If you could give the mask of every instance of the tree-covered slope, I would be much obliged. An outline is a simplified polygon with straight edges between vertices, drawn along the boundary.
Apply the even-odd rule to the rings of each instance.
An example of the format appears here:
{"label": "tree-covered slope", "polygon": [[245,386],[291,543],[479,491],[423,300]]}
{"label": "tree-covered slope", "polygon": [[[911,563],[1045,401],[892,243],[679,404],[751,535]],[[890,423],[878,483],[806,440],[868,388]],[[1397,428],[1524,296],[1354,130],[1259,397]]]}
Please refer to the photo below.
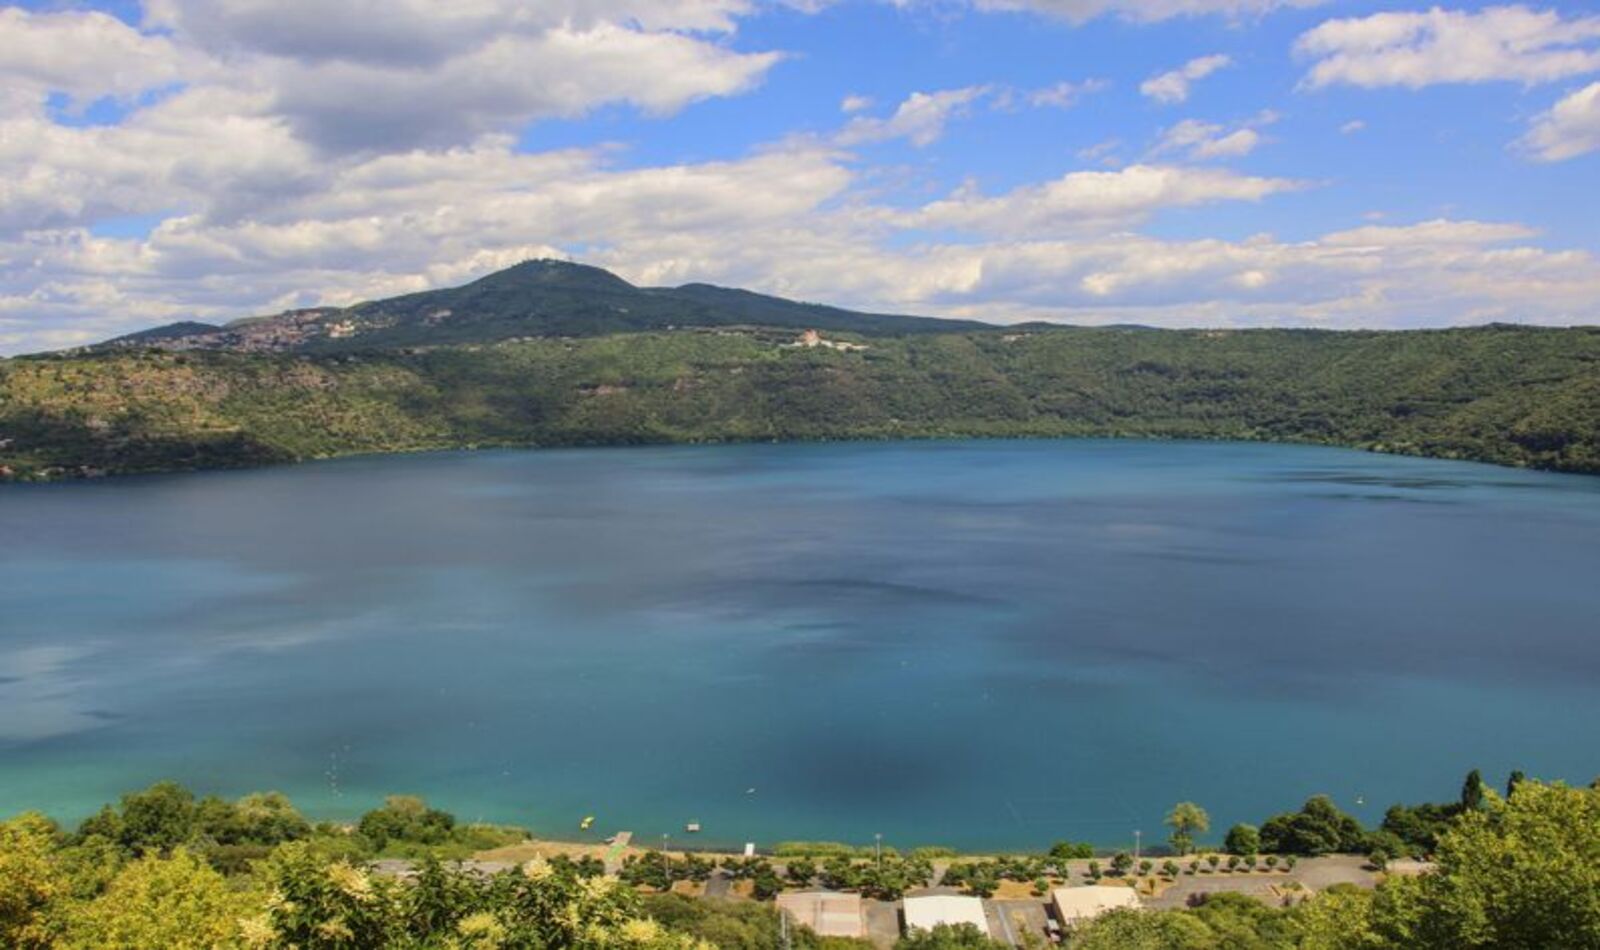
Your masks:
{"label": "tree-covered slope", "polygon": [[1057,330],[856,338],[864,350],[795,347],[787,331],[687,330],[353,354],[268,354],[125,350],[0,361],[0,464],[20,478],[245,465],[356,453],[489,445],[554,445],[688,441],[969,436],[1107,436],[1304,441],[1600,474],[1600,329],[1483,328],[1410,332]]}

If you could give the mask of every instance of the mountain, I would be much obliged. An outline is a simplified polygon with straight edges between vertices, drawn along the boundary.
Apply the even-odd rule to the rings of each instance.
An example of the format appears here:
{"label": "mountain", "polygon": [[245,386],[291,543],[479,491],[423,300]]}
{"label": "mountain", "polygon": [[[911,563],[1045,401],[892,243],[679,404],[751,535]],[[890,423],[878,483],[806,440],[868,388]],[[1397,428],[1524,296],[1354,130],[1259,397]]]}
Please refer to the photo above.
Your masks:
{"label": "mountain", "polygon": [[340,308],[313,308],[239,320],[221,327],[187,321],[113,339],[102,346],[273,352],[335,353],[410,347],[493,342],[532,337],[580,337],[692,327],[756,326],[794,330],[812,329],[870,336],[961,331],[993,328],[978,322],[858,312],[699,283],[669,288],[638,287],[601,268],[557,260],[531,260],[484,277],[463,286],[422,292]]}

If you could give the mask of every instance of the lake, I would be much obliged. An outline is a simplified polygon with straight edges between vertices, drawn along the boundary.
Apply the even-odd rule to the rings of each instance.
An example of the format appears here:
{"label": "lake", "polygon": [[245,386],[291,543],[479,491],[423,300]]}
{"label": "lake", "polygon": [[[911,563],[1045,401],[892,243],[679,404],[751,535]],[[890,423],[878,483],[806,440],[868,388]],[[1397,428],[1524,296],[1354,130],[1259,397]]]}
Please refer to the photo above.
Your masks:
{"label": "lake", "polygon": [[390,792],[417,793],[465,818],[520,823],[546,835],[577,838],[580,817],[596,814],[595,836],[629,828],[645,844],[700,820],[706,843],[811,839],[982,847],[1041,847],[1065,837],[1109,845],[1162,839],[1161,816],[1182,798],[1209,808],[1216,833],[1325,793],[1370,824],[1393,802],[1450,799],[1473,766],[1498,785],[1510,770],[1586,783],[1600,768],[1600,479],[1301,446],[1120,441],[959,441],[447,453],[0,489],[0,815],[34,807],[73,820],[120,793],[169,776],[209,794],[280,788],[313,816],[352,818]]}

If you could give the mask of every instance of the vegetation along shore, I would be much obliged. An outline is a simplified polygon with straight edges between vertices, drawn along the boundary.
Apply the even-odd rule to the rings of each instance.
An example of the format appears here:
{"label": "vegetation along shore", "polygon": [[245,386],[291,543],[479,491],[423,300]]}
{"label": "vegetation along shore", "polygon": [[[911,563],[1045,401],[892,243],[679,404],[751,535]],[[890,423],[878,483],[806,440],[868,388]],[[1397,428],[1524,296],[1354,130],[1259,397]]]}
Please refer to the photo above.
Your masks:
{"label": "vegetation along shore", "polygon": [[963,437],[1117,437],[1301,442],[1576,472],[1600,473],[1600,327],[1544,328],[1503,325],[1430,331],[1169,330],[1048,326],[995,327],[843,311],[717,288],[637,289],[602,271],[554,262],[531,262],[463,287],[338,310],[305,311],[218,328],[192,323],[76,351],[0,360],[0,477],[19,480],[260,465],[343,455],[491,446],[569,446],[692,442]]}
{"label": "vegetation along shore", "polygon": [[[1096,855],[1086,846],[1061,842],[1040,853],[971,857],[936,848],[911,849],[794,843],[762,855],[712,855],[540,842],[513,828],[465,824],[413,797],[394,796],[352,825],[313,824],[277,793],[251,794],[235,802],[196,797],[172,782],[127,795],[68,832],[41,814],[27,813],[0,823],[0,944],[9,947],[594,948],[971,947],[1041,946],[1053,938],[1075,948],[1321,948],[1600,947],[1600,784],[1580,789],[1511,776],[1503,794],[1472,772],[1454,801],[1390,808],[1380,828],[1367,830],[1323,796],[1260,824],[1229,828],[1216,848],[1204,809],[1184,801],[1168,814],[1169,840],[1158,855]],[[858,937],[819,935],[772,904],[781,895],[825,891],[859,896],[864,908]],[[997,927],[964,924],[900,929],[898,904],[932,894],[979,899]],[[1059,909],[1081,894],[1123,893],[1126,906],[1062,920]]]}

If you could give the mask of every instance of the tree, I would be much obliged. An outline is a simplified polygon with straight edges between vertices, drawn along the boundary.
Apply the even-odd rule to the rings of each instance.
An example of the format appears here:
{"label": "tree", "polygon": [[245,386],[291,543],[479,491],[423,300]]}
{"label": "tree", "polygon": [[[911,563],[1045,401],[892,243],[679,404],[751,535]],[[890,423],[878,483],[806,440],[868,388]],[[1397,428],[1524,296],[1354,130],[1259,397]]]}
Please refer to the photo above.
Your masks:
{"label": "tree", "polygon": [[68,883],[55,857],[55,825],[38,813],[26,813],[0,824],[0,946],[29,950],[42,950],[55,944],[56,921],[54,915],[56,901],[67,894]]}
{"label": "tree", "polygon": [[783,889],[781,881],[770,863],[763,862],[757,869],[752,879],[753,883],[753,896],[759,900],[769,900],[777,896]]}
{"label": "tree", "polygon": [[151,854],[123,868],[104,893],[72,915],[65,943],[69,946],[110,950],[140,950],[157,947],[179,950],[201,950],[234,944],[241,936],[242,919],[248,916],[254,902],[250,893],[237,891],[203,861],[179,847],[167,859]]}
{"label": "tree", "polygon": [[1505,796],[1508,800],[1513,795],[1519,785],[1527,778],[1522,770],[1513,770],[1508,777]]}
{"label": "tree", "polygon": [[143,791],[122,796],[118,841],[134,855],[164,853],[190,840],[194,832],[197,810],[192,793],[176,783],[164,780]]}
{"label": "tree", "polygon": [[1486,947],[1531,948],[1600,946],[1600,793],[1525,780],[1507,801],[1487,791],[1480,809],[1466,811],[1441,838],[1435,856],[1437,872],[1417,878],[1399,876],[1386,880],[1375,898],[1373,925],[1394,946],[1409,945],[1423,948]]}
{"label": "tree", "polygon": [[1193,802],[1184,801],[1177,804],[1165,818],[1165,823],[1173,829],[1169,839],[1175,851],[1180,854],[1187,854],[1193,850],[1195,835],[1209,831],[1209,817],[1205,810]]}
{"label": "tree", "polygon": [[1467,775],[1463,784],[1460,799],[1462,809],[1468,811],[1476,810],[1482,806],[1484,800],[1485,786],[1479,769],[1473,769]]}
{"label": "tree", "polygon": [[357,831],[370,841],[375,849],[381,851],[392,841],[425,844],[438,844],[448,839],[455,825],[454,815],[430,808],[422,798],[408,795],[393,795],[386,798],[383,806],[368,812],[360,818]]}
{"label": "tree", "polygon": [[1224,848],[1228,853],[1236,855],[1251,855],[1259,853],[1261,847],[1260,832],[1254,825],[1240,823],[1231,827],[1227,833],[1224,843]]}
{"label": "tree", "polygon": [[803,887],[809,885],[817,873],[817,868],[814,862],[804,858],[797,858],[787,862],[785,870],[787,875],[792,882]]}
{"label": "tree", "polygon": [[1338,809],[1327,796],[1317,795],[1308,800],[1299,812],[1276,815],[1266,821],[1260,829],[1261,849],[1272,852],[1315,855],[1339,852],[1356,854],[1365,842],[1365,833],[1358,821]]}
{"label": "tree", "polygon": [[1121,876],[1126,874],[1132,867],[1134,863],[1132,856],[1126,852],[1120,850],[1113,857],[1111,861],[1111,868],[1114,875]]}
{"label": "tree", "polygon": [[1153,862],[1148,859],[1142,859],[1139,863],[1139,868],[1141,875],[1148,876],[1151,872],[1154,866]]}
{"label": "tree", "polygon": [[1218,867],[1221,861],[1220,855],[1213,853],[1207,856],[1205,860],[1212,870],[1215,871]]}
{"label": "tree", "polygon": [[1227,859],[1227,865],[1230,871],[1236,871],[1242,861],[1241,855],[1235,854],[1230,854]]}
{"label": "tree", "polygon": [[985,862],[976,866],[968,876],[966,882],[967,889],[972,895],[984,898],[991,897],[999,885],[1000,878],[996,869],[992,863]]}
{"label": "tree", "polygon": [[1049,857],[1058,862],[1093,858],[1094,852],[1093,846],[1089,844],[1061,841],[1053,844],[1048,853]]}
{"label": "tree", "polygon": [[1162,868],[1164,875],[1170,878],[1175,879],[1180,875],[1181,869],[1177,862],[1169,859],[1163,863]]}

